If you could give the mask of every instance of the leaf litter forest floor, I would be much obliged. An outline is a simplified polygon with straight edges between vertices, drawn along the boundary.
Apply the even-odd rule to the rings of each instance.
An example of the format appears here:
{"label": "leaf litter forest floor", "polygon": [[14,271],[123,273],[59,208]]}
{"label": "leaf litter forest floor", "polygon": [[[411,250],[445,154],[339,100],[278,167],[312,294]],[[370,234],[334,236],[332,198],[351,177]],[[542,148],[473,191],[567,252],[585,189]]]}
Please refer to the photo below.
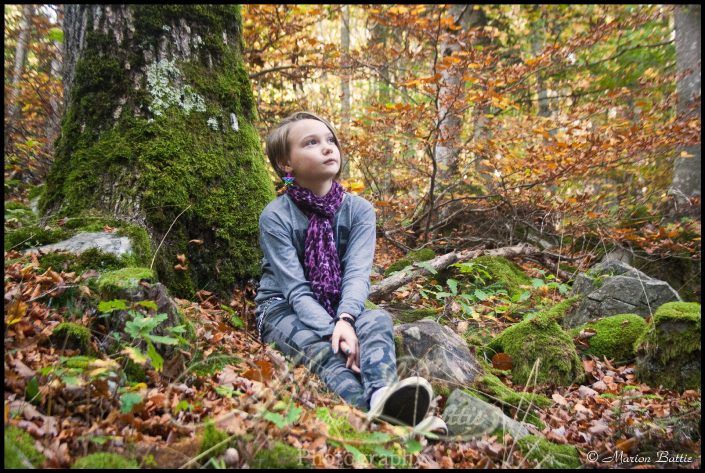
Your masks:
{"label": "leaf litter forest floor", "polygon": [[[43,457],[42,467],[69,467],[79,458],[95,452],[114,452],[135,460],[139,467],[264,467],[268,466],[351,467],[405,466],[415,468],[529,468],[547,466],[545,456],[524,455],[509,435],[468,440],[410,435],[410,429],[382,423],[367,424],[362,413],[347,406],[303,366],[292,367],[277,351],[256,341],[251,287],[235,293],[230,301],[221,301],[208,291],[200,291],[196,300],[175,300],[196,331],[195,344],[179,349],[181,364],[171,365],[167,359],[162,370],[147,369],[144,382],[125,382],[126,357],[107,357],[95,336],[89,344],[101,362],[89,364],[89,369],[69,374],[56,369],[45,375],[46,367],[62,366],[62,360],[84,354],[49,337],[56,326],[69,319],[88,327],[97,310],[88,303],[91,291],[86,282],[91,272],[80,274],[40,270],[38,257],[5,252],[5,426],[16,426],[29,434]],[[700,453],[700,391],[673,392],[636,383],[633,365],[613,366],[608,359],[582,358],[588,376],[583,385],[527,387],[554,400],[551,406],[537,410],[546,428],[534,432],[557,444],[576,446],[583,467],[670,467],[700,468]],[[648,464],[636,452],[651,452],[653,458],[658,451],[689,454],[692,461]],[[385,268],[401,255],[389,242],[379,240],[374,264]],[[393,297],[412,301],[422,284],[414,283],[398,290]],[[496,335],[511,322],[489,317],[485,328]],[[441,416],[446,398],[439,397],[435,414]],[[512,388],[510,373],[499,377]],[[557,301],[563,298],[556,292],[548,295]],[[522,420],[515,410],[504,412]],[[523,265],[529,275],[534,269]],[[67,290],[76,295],[66,299]]]}

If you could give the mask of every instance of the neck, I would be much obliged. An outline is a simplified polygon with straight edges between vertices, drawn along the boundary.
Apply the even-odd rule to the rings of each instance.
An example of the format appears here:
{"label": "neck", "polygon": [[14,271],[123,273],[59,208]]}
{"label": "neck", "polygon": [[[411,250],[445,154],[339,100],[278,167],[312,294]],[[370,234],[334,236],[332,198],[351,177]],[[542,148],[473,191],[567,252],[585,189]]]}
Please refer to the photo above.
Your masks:
{"label": "neck", "polygon": [[296,182],[300,187],[308,189],[312,192],[318,197],[324,196],[329,192],[332,186],[333,179],[329,179],[325,181],[319,182],[309,182],[303,181],[297,178]]}

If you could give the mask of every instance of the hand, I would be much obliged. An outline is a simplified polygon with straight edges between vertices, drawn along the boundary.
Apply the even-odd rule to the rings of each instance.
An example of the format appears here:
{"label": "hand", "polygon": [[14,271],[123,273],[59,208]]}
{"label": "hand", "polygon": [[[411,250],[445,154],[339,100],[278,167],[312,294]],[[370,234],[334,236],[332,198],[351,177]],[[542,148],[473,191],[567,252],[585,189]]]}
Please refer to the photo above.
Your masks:
{"label": "hand", "polygon": [[353,327],[344,320],[340,320],[336,323],[332,337],[332,346],[334,353],[337,353],[340,348],[347,357],[346,367],[352,369],[356,372],[360,373],[359,362],[359,347],[358,340]]}

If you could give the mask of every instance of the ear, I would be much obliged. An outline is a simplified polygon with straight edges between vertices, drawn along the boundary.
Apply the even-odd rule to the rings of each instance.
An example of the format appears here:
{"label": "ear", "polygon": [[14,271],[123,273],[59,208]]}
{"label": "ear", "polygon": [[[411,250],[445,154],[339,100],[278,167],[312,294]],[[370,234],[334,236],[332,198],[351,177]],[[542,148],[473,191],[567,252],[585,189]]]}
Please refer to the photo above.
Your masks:
{"label": "ear", "polygon": [[287,160],[287,161],[281,164],[280,166],[283,171],[287,173],[290,173],[293,169],[290,165],[290,160]]}

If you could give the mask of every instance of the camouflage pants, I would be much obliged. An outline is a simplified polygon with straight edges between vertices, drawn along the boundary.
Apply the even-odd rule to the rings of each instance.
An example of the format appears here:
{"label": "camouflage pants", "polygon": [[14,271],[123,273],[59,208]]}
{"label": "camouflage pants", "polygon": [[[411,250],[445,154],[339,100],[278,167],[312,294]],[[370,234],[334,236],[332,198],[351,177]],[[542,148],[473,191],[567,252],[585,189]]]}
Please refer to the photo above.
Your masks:
{"label": "camouflage pants", "polygon": [[283,303],[273,307],[264,314],[263,325],[261,336],[263,342],[267,344],[274,342],[276,347],[296,365],[303,364],[323,381],[329,389],[342,397],[347,403],[367,412],[369,408],[369,400],[372,394],[377,388],[391,384],[397,381],[396,359],[391,315],[383,310],[366,310],[356,318],[355,327],[360,349],[360,375],[345,366],[347,358],[340,349],[336,355],[332,352],[331,338],[321,338],[304,325],[288,303]]}

